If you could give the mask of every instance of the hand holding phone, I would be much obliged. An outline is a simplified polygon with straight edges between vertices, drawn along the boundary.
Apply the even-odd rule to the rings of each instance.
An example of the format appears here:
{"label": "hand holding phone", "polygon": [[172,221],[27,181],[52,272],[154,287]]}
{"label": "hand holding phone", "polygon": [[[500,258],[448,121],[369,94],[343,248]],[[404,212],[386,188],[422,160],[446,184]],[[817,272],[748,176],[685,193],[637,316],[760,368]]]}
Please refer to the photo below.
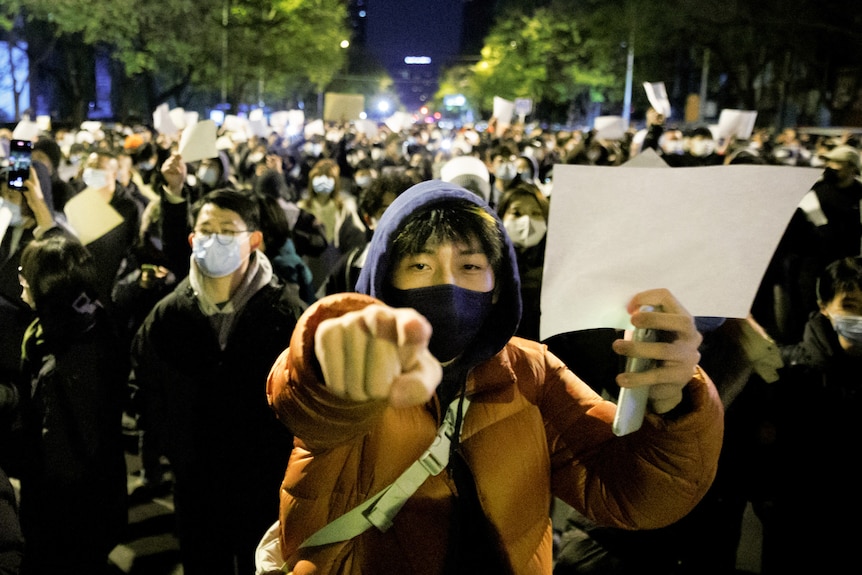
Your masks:
{"label": "hand holding phone", "polygon": [[[622,436],[635,431],[641,427],[646,410],[649,393],[649,386],[641,386],[633,388],[621,388],[618,400],[617,409],[612,428],[615,435]],[[655,366],[655,359],[627,357],[625,372],[642,372],[651,369]],[[638,328],[633,331],[632,341],[647,342],[657,342],[657,330]],[[639,309],[646,312],[657,311],[653,306],[643,305]]]}
{"label": "hand holding phone", "polygon": [[12,139],[10,143],[9,163],[8,184],[9,188],[21,191],[25,188],[24,182],[29,178],[30,173],[32,150],[32,141],[24,140]]}

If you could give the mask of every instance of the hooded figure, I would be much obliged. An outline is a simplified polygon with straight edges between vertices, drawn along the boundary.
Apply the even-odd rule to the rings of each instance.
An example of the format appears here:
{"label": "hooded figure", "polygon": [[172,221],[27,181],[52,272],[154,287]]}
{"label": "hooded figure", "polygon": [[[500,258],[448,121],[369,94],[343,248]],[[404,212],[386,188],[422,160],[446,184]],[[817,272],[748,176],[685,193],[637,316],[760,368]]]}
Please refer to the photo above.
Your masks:
{"label": "hooded figure", "polygon": [[[276,567],[295,574],[492,574],[551,575],[553,536],[549,514],[553,497],[559,497],[598,523],[633,529],[657,528],[682,518],[706,492],[714,475],[721,443],[722,409],[715,387],[693,363],[684,365],[683,401],[666,414],[649,413],[640,431],[617,438],[611,428],[616,406],[600,397],[541,344],[513,337],[522,313],[516,259],[501,220],[482,198],[453,184],[434,180],[417,184],[399,196],[384,213],[374,234],[356,292],[327,295],[309,308],[297,324],[290,344],[273,366],[267,384],[267,398],[280,420],[294,431],[295,445],[282,485],[279,521],[257,549],[275,550]],[[339,542],[302,546],[310,536],[389,486],[432,445],[448,407],[468,398],[469,409],[455,419],[447,466],[423,480],[384,530],[372,526]],[[477,274],[490,278],[485,289],[465,288],[459,276]],[[402,278],[426,274],[446,279],[426,281],[424,286],[405,286]],[[680,342],[696,337],[692,320],[690,331],[676,331]],[[421,380],[429,391],[423,396],[407,385]],[[666,309],[677,302],[668,295]]]}

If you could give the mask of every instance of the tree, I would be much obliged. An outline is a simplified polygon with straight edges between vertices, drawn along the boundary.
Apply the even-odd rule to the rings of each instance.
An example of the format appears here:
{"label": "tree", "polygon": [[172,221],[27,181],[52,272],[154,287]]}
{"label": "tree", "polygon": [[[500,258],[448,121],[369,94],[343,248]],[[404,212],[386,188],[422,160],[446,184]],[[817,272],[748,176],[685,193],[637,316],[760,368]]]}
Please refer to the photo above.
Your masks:
{"label": "tree", "polygon": [[[472,78],[464,78],[461,70],[450,71],[452,79],[460,75],[458,82],[477,107],[487,113],[491,109],[494,95],[509,99],[525,97],[534,99],[549,115],[565,114],[575,100],[591,101],[617,86],[620,77],[607,60],[596,56],[595,50],[602,47],[570,16],[571,10],[553,5],[537,8],[531,15],[515,9],[496,21],[485,41],[480,60],[472,69]],[[444,89],[448,89],[449,83],[443,82]]]}
{"label": "tree", "polygon": [[[103,47],[130,81],[144,86],[150,110],[170,96],[180,101],[191,90],[205,94],[219,94],[208,99],[225,99],[232,107],[264,93],[280,93],[279,87],[289,88],[304,80],[319,88],[326,85],[343,65],[344,57],[340,42],[349,37],[345,5],[339,0],[177,0],[147,3],[130,0],[16,0],[0,9],[7,19],[20,11],[26,18],[25,34],[42,31],[68,45],[78,43],[92,47]],[[86,99],[87,95],[73,93],[69,96]],[[85,71],[72,71],[78,77],[85,76]]]}

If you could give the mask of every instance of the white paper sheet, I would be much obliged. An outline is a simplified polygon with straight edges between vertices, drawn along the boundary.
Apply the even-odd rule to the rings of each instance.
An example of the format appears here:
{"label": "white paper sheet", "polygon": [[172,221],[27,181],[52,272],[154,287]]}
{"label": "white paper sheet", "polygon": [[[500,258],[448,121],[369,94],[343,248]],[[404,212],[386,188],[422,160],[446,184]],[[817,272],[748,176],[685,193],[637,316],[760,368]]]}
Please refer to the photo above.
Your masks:
{"label": "white paper sheet", "polygon": [[717,127],[717,138],[724,139],[733,136],[738,139],[745,140],[750,138],[756,123],[757,111],[727,109],[723,109],[720,114]]}
{"label": "white paper sheet", "polygon": [[671,107],[664,82],[656,82],[654,83],[644,82],[643,86],[649,101],[652,107],[666,118],[670,118],[671,114]]}
{"label": "white paper sheet", "polygon": [[179,131],[171,118],[169,106],[165,103],[159,105],[153,113],[153,126],[159,133],[168,136],[172,136]]}
{"label": "white paper sheet", "polygon": [[213,120],[205,120],[183,130],[179,144],[178,151],[185,162],[193,162],[209,158],[214,158],[218,157],[218,152],[216,144],[217,136],[217,128]]}
{"label": "white paper sheet", "polygon": [[16,139],[32,141],[37,140],[40,130],[39,126],[36,122],[28,120],[21,120],[16,126],[13,131],[12,138]]}
{"label": "white paper sheet", "polygon": [[497,127],[501,130],[510,125],[515,109],[515,102],[496,96],[493,99],[493,116],[497,121]]}
{"label": "white paper sheet", "polygon": [[593,128],[596,131],[595,138],[601,140],[619,140],[624,137],[626,128],[624,120],[621,116],[599,116],[594,119]]}
{"label": "white paper sheet", "polygon": [[112,207],[106,201],[99,191],[91,188],[87,188],[69,199],[64,207],[64,212],[69,223],[82,243],[86,245],[103,236],[123,222],[122,216]]}
{"label": "white paper sheet", "polygon": [[630,326],[626,305],[637,292],[654,288],[668,287],[693,316],[746,317],[772,254],[800,200],[822,174],[820,169],[780,166],[741,165],[691,168],[642,167],[634,169],[595,166],[555,165],[541,301],[542,312],[541,339],[560,333],[602,327],[626,328]]}

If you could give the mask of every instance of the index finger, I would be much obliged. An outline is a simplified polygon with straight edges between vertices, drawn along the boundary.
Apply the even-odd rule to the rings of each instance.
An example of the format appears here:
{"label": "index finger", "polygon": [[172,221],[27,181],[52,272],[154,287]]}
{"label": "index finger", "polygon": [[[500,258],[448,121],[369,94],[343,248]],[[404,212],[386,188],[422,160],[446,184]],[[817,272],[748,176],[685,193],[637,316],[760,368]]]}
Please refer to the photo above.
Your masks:
{"label": "index finger", "polygon": [[669,290],[664,288],[659,288],[644,291],[637,293],[630,301],[627,307],[628,313],[634,313],[643,305],[649,305],[658,308],[667,313],[691,315]]}

